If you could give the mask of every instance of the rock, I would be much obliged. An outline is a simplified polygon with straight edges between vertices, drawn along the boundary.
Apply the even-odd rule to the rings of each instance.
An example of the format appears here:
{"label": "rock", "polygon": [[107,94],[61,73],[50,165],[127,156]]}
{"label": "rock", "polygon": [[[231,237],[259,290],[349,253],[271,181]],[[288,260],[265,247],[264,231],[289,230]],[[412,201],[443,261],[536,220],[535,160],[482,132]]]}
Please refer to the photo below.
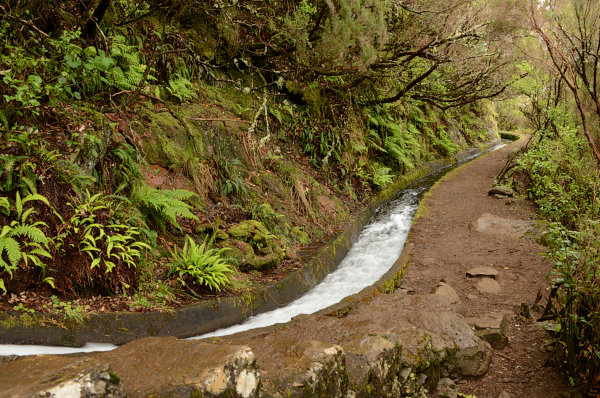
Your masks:
{"label": "rock", "polygon": [[448,298],[452,303],[455,303],[460,301],[460,299],[456,291],[448,284],[444,282],[439,282],[438,284],[432,291],[433,294],[444,296]]}
{"label": "rock", "polygon": [[437,295],[443,296],[450,300],[453,305],[453,309],[461,315],[465,315],[466,310],[457,293],[450,285],[443,281],[438,283],[438,285],[433,289],[431,293]]}
{"label": "rock", "polygon": [[467,271],[466,275],[470,277],[488,277],[495,278],[499,275],[499,271],[497,269],[490,267],[480,266],[482,267],[476,267],[471,269]]}
{"label": "rock", "polygon": [[486,341],[495,349],[504,349],[508,344],[508,338],[505,333],[505,329],[507,320],[507,315],[493,312],[477,317],[468,318],[467,321],[476,329],[474,334]]}
{"label": "rock", "polygon": [[273,242],[268,246],[262,246],[256,249],[249,243],[235,239],[230,239],[222,243],[222,246],[230,249],[223,253],[224,258],[230,263],[238,267],[242,270],[265,270],[273,267],[285,257],[285,250],[280,246]]}
{"label": "rock", "polygon": [[472,227],[475,231],[495,235],[517,239],[521,237],[526,233],[535,231],[535,224],[533,221],[509,219],[497,217],[489,213],[483,213],[476,221],[472,223]]}
{"label": "rock", "polygon": [[485,329],[498,329],[505,330],[507,319],[507,315],[501,313],[495,312],[491,312],[478,317],[473,317],[467,318],[467,322],[476,328],[480,330]]}
{"label": "rock", "polygon": [[492,350],[490,344],[478,338],[480,344],[465,348],[457,352],[456,361],[459,371],[458,375],[471,376],[480,376],[486,373],[490,365],[492,354]]}
{"label": "rock", "polygon": [[232,226],[228,230],[230,235],[234,237],[245,241],[249,241],[254,240],[254,241],[266,243],[264,240],[269,233],[268,229],[260,222],[256,220],[245,220],[241,222]]}
{"label": "rock", "polygon": [[501,350],[507,347],[509,342],[507,337],[504,331],[497,329],[486,329],[482,330],[476,330],[474,334],[490,344],[494,349]]}
{"label": "rock", "polygon": [[43,356],[23,357],[11,362],[0,365],[0,386],[2,386],[2,396],[13,397],[31,397],[68,398],[72,397],[91,398],[103,397],[110,398],[118,398],[125,397],[124,387],[117,375],[110,370],[107,363],[88,357],[83,358],[48,355]]}
{"label": "rock", "polygon": [[495,195],[499,195],[500,197],[509,196],[514,196],[514,192],[510,187],[504,186],[494,186],[496,187],[492,187],[488,192],[488,195],[492,196]]}
{"label": "rock", "polygon": [[457,398],[458,394],[458,388],[453,380],[449,378],[441,378],[438,383],[436,389],[437,397],[442,398]]}
{"label": "rock", "polygon": [[290,347],[283,354],[283,361],[291,365],[280,369],[275,373],[264,375],[261,396],[274,397],[309,397],[318,396],[340,398],[344,397],[347,390],[348,378],[345,369],[345,353],[341,346],[313,340],[308,341],[301,341]]}
{"label": "rock", "polygon": [[299,227],[295,227],[290,230],[290,233],[291,237],[301,244],[306,245],[310,243],[310,238],[308,234]]}
{"label": "rock", "polygon": [[195,340],[183,341],[173,337],[165,338],[150,337],[134,341],[112,351],[95,354],[95,357],[108,363],[119,375],[127,389],[127,397],[165,396],[174,397],[205,396],[226,396],[246,398],[257,397],[261,378],[253,352],[246,346],[224,344],[220,345]]}
{"label": "rock", "polygon": [[213,233],[216,240],[226,240],[230,237],[229,236],[224,230],[218,228],[216,229],[215,229]]}
{"label": "rock", "polygon": [[476,287],[480,292],[490,294],[497,294],[501,291],[501,287],[499,283],[495,279],[488,277],[480,277],[477,283]]}
{"label": "rock", "polygon": [[229,234],[236,239],[231,240],[231,242],[225,242],[225,246],[233,248],[234,252],[229,254],[234,258],[234,264],[238,266],[243,270],[264,270],[272,268],[285,257],[285,250],[280,244],[278,239],[273,235],[271,235],[267,228],[261,222],[254,220],[245,220],[228,228]]}
{"label": "rock", "polygon": [[535,325],[536,327],[549,333],[557,333],[560,329],[560,325],[556,323],[547,321],[544,321],[540,322],[536,322]]}
{"label": "rock", "polygon": [[402,396],[409,391],[416,396],[424,392],[429,385],[427,374],[415,372],[413,367],[407,364],[402,355],[403,348],[398,335],[386,333],[371,333],[361,336],[355,336],[343,342],[345,351],[350,385],[357,389],[357,396],[393,397]]}
{"label": "rock", "polygon": [[509,393],[505,391],[503,391],[499,394],[498,398],[512,398],[512,395]]}

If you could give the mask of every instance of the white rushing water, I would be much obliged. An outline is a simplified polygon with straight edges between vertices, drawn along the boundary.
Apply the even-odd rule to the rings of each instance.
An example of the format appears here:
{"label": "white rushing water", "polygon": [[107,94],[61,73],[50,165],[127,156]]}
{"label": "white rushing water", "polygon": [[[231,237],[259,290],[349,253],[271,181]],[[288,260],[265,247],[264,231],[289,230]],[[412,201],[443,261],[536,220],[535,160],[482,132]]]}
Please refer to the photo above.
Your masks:
{"label": "white rushing water", "polygon": [[[422,192],[429,188],[427,187],[403,190],[401,195],[380,208],[368,225],[364,228],[359,237],[337,269],[331,273],[318,285],[301,297],[283,307],[248,318],[244,323],[221,329],[189,339],[196,339],[218,336],[223,336],[247,330],[290,321],[294,317],[301,314],[310,314],[330,306],[376,282],[388,271],[399,256],[404,246]],[[81,347],[74,348],[37,345],[24,345],[0,344],[0,356],[11,355],[66,354],[81,352],[108,351],[118,347],[111,344],[89,343]],[[502,143],[488,150],[496,150],[506,145]],[[463,160],[464,163],[480,154],[475,154]]]}
{"label": "white rushing water", "polygon": [[337,303],[346,297],[356,293],[378,281],[391,267],[399,256],[404,246],[415,213],[418,205],[419,195],[425,188],[417,190],[405,190],[402,197],[391,202],[376,214],[369,224],[364,228],[356,242],[336,270],[329,274],[323,281],[301,297],[283,307],[248,318],[244,323],[221,329],[190,339],[197,339],[216,336],[223,336],[247,330],[290,321],[294,316],[313,313]]}

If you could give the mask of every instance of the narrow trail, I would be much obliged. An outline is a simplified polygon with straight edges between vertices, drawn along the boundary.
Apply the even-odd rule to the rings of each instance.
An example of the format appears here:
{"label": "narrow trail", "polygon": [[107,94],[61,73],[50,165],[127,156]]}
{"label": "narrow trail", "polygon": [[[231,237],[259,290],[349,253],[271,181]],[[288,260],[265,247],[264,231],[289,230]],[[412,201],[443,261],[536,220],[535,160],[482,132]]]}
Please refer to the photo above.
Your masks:
{"label": "narrow trail", "polygon": [[[464,306],[467,318],[478,317],[493,312],[507,314],[506,333],[509,342],[506,348],[495,351],[489,370],[483,377],[459,382],[458,386],[461,393],[474,395],[480,398],[497,398],[504,390],[514,397],[569,397],[568,387],[551,354],[542,350],[547,336],[534,325],[535,320],[522,321],[518,315],[521,303],[533,304],[539,291],[543,296],[541,303],[545,304],[549,291],[546,276],[552,267],[539,255],[545,248],[534,241],[534,237],[521,234],[515,226],[534,222],[537,211],[532,203],[522,198],[495,198],[487,194],[495,177],[505,163],[508,154],[525,144],[524,140],[475,160],[449,174],[430,191],[422,203],[422,215],[414,224],[408,239],[414,246],[403,287],[417,294],[429,293],[441,281],[448,283],[457,293]],[[468,270],[480,266],[493,267],[499,274],[496,278],[500,290],[494,293],[480,291],[477,286],[478,279],[465,276]],[[498,286],[494,282],[491,291]]]}

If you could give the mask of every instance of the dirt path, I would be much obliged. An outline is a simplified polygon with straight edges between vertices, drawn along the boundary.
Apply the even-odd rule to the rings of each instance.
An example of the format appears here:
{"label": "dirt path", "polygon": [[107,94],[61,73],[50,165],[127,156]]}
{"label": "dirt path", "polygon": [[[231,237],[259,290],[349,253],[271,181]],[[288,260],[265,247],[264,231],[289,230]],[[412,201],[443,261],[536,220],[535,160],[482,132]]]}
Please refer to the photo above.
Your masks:
{"label": "dirt path", "polygon": [[[524,144],[523,140],[476,160],[453,172],[432,189],[424,201],[423,215],[415,222],[409,238],[414,247],[403,286],[418,294],[429,293],[442,279],[455,289],[464,305],[467,317],[479,316],[491,312],[509,313],[506,331],[509,341],[508,347],[495,352],[488,373],[481,378],[461,381],[458,385],[460,393],[473,394],[479,398],[497,398],[503,390],[513,397],[569,397],[568,386],[552,359],[553,354],[541,351],[547,337],[535,327],[532,320],[523,321],[517,316],[521,303],[533,304],[539,291],[544,295],[543,305],[549,291],[546,276],[551,266],[538,254],[545,250],[530,237],[521,237],[511,225],[520,224],[509,220],[533,221],[536,217],[535,207],[523,198],[501,199],[489,196],[488,191],[510,152]],[[476,288],[477,278],[466,277],[467,270],[481,266],[492,267],[500,273],[496,279],[500,286],[499,293],[483,293]],[[486,222],[494,222],[495,226],[486,229]]]}

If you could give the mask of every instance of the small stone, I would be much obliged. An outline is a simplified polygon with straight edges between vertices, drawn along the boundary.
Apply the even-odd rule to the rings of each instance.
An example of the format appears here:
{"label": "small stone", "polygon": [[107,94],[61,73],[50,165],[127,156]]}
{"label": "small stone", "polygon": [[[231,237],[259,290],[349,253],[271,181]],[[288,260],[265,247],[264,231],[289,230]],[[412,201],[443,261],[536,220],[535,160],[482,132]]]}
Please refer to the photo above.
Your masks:
{"label": "small stone", "polygon": [[497,294],[501,291],[501,287],[499,283],[495,279],[488,277],[481,277],[477,283],[476,287],[480,292],[490,294]]}
{"label": "small stone", "polygon": [[509,344],[508,338],[502,330],[498,329],[485,329],[483,330],[476,330],[475,335],[479,337],[483,340],[489,343],[494,349],[501,350],[505,348]]}
{"label": "small stone", "polygon": [[452,303],[455,303],[460,301],[460,299],[456,291],[448,284],[444,282],[440,282],[432,291],[433,294],[444,296],[448,298]]}
{"label": "small stone", "polygon": [[477,295],[470,293],[467,295],[467,299],[471,300],[475,300],[477,299]]}
{"label": "small stone", "polygon": [[547,321],[542,321],[544,322],[536,322],[535,325],[539,328],[547,332],[552,333],[556,333],[560,330],[560,326],[558,324]]}
{"label": "small stone", "polygon": [[479,317],[472,317],[467,319],[468,323],[480,330],[485,329],[500,329],[504,330],[506,322],[505,315],[501,313],[491,312],[492,313],[485,314]]}
{"label": "small stone", "polygon": [[466,275],[470,277],[488,277],[495,278],[499,275],[499,271],[497,269],[490,267],[483,266],[479,267],[476,267],[471,269],[467,271]]}
{"label": "small stone", "polygon": [[499,398],[512,398],[512,395],[509,393],[505,391],[502,391],[498,397]]}
{"label": "small stone", "polygon": [[488,195],[492,196],[497,195],[501,197],[501,198],[507,196],[512,196],[514,195],[514,191],[510,188],[505,186],[495,186],[488,191]]}
{"label": "small stone", "polygon": [[402,383],[404,383],[408,378],[412,372],[412,368],[408,367],[403,369],[402,370],[400,373]]}
{"label": "small stone", "polygon": [[448,378],[441,378],[437,385],[437,396],[441,398],[456,398],[458,395],[458,389],[455,383],[452,379]]}

